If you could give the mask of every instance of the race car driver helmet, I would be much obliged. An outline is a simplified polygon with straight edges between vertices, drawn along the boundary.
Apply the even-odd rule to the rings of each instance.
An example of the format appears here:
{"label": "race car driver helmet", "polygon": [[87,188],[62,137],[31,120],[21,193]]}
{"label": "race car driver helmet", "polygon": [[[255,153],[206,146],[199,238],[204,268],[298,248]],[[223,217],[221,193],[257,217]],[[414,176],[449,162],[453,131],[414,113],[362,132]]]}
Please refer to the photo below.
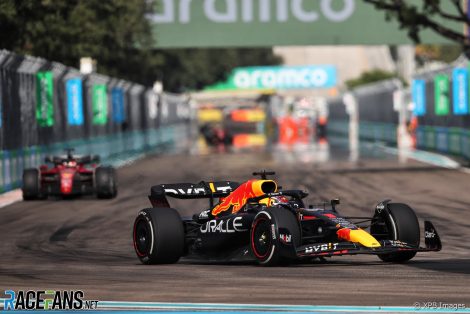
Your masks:
{"label": "race car driver helmet", "polygon": [[283,205],[288,205],[289,203],[289,201],[287,197],[283,196],[275,196],[270,198],[270,205],[272,206]]}

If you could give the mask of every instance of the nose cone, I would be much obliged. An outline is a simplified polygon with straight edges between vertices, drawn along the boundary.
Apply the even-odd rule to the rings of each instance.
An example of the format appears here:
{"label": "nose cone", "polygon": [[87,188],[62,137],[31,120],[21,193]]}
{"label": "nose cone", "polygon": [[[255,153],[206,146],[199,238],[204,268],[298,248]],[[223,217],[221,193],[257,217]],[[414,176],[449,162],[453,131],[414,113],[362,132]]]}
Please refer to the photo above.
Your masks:
{"label": "nose cone", "polygon": [[358,243],[366,247],[370,248],[374,248],[381,247],[380,243],[371,235],[367,232],[361,229],[353,230],[347,228],[343,228],[339,230],[338,229],[337,234],[338,238],[341,239],[355,243]]}
{"label": "nose cone", "polygon": [[65,171],[61,173],[61,193],[64,194],[68,194],[72,193],[73,179],[74,173],[72,172]]}

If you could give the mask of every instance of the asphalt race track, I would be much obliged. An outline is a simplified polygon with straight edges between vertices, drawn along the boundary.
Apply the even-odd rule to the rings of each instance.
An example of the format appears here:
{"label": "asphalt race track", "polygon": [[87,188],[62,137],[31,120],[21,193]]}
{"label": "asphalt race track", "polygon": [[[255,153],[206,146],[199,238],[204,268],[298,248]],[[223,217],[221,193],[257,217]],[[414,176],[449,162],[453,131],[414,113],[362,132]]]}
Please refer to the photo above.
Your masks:
{"label": "asphalt race track", "polygon": [[[432,301],[470,305],[470,175],[454,170],[443,169],[412,161],[405,164],[399,164],[394,157],[362,159],[360,163],[351,163],[345,158],[322,163],[302,163],[297,160],[284,161],[268,152],[189,156],[184,154],[171,156],[149,157],[135,164],[119,169],[119,197],[113,200],[80,199],[21,202],[0,209],[0,290],[39,289],[84,289],[86,299],[140,301],[238,303],[352,305],[394,305],[411,306],[416,302]],[[183,260],[174,265],[156,266],[142,266],[134,254],[131,238],[132,225],[138,210],[149,206],[147,195],[152,184],[220,179],[244,180],[248,178],[253,170],[272,169],[278,171],[277,180],[284,188],[301,188],[310,191],[310,202],[337,197],[341,198],[340,210],[349,215],[370,215],[376,202],[387,198],[412,204],[421,220],[427,218],[433,221],[443,241],[443,251],[436,253],[422,253],[409,263],[400,265],[382,263],[374,256],[337,257],[326,263],[304,264],[287,267],[267,268],[249,264],[204,264]],[[177,203],[175,207],[184,206],[183,212],[187,214],[200,210],[202,205],[186,201]]]}

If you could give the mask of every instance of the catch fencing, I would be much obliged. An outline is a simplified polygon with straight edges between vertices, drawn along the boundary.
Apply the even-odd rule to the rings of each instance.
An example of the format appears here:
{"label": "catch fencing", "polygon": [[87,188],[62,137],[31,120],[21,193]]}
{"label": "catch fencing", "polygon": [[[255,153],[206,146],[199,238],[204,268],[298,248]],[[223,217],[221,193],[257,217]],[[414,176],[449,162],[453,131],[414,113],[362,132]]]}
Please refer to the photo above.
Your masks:
{"label": "catch fencing", "polygon": [[413,101],[413,115],[417,118],[418,124],[416,131],[417,147],[422,149],[431,150],[462,157],[468,160],[470,159],[470,134],[469,73],[469,63],[468,59],[462,56],[452,64],[439,70],[427,71],[418,74],[414,77],[411,88],[411,92]]}
{"label": "catch fencing", "polygon": [[92,73],[85,76],[77,70],[59,63],[28,56],[22,56],[3,50],[0,53],[0,193],[20,187],[23,168],[39,166],[45,155],[60,153],[67,147],[74,147],[78,154],[100,154],[104,160],[123,154],[158,149],[170,145],[180,138],[187,136],[190,108],[188,97],[164,93],[158,94],[151,89],[136,83]]}
{"label": "catch fencing", "polygon": [[388,80],[381,82],[367,85],[359,87],[351,91],[351,95],[354,99],[357,105],[356,109],[347,106],[345,102],[344,96],[328,99],[329,117],[328,129],[330,133],[345,135],[349,132],[349,122],[351,110],[357,110],[359,121],[359,136],[363,139],[396,143],[397,139],[396,131],[398,123],[398,113],[394,108],[394,92],[401,88],[401,82],[397,80]]}
{"label": "catch fencing", "polygon": [[[470,160],[470,79],[469,71],[470,65],[468,59],[462,56],[451,65],[432,71],[424,71],[415,75],[410,87],[402,87],[399,81],[385,81],[354,89],[351,93],[357,103],[359,114],[359,138],[397,143],[398,112],[403,107],[407,129],[414,141],[415,146],[420,149],[439,152],[455,156],[463,160]],[[328,100],[330,116],[329,129],[334,133],[348,134],[349,115],[343,96]]]}

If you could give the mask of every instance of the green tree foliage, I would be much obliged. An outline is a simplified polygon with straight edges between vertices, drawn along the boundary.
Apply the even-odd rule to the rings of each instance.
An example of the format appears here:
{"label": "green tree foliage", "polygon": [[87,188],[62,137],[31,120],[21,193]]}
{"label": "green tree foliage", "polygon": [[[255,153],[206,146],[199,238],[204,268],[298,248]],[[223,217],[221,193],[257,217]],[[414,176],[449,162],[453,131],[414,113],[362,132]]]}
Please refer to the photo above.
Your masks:
{"label": "green tree foliage", "polygon": [[[463,47],[466,52],[470,50],[470,38],[461,31],[457,31],[449,27],[449,22],[455,22],[462,23],[462,26],[470,26],[470,21],[467,16],[463,5],[465,1],[457,0],[419,0],[414,1],[410,0],[363,0],[366,2],[374,5],[377,9],[385,11],[387,19],[395,19],[399,22],[400,28],[408,31],[408,36],[416,43],[420,43],[420,32],[425,29],[429,29],[455,42]],[[452,13],[448,8],[450,4],[452,7]]]}
{"label": "green tree foliage", "polygon": [[2,47],[23,54],[27,54],[65,63],[66,65],[78,67],[80,57],[89,56],[98,60],[98,70],[109,75],[122,75],[127,78],[134,79],[148,74],[145,67],[138,67],[140,73],[136,73],[136,67],[132,71],[126,70],[130,67],[147,63],[151,61],[152,55],[150,49],[152,42],[152,36],[149,23],[143,17],[146,10],[145,0],[115,0],[111,1],[93,0],[80,1],[76,0],[2,0],[0,7],[0,42]]}
{"label": "green tree foliage", "polygon": [[274,55],[271,48],[263,48],[245,49],[240,48],[236,49],[186,49],[164,50],[158,52],[164,58],[162,71],[163,75],[162,79],[165,87],[177,92],[183,92],[189,90],[199,90],[206,86],[225,80],[233,68],[241,66],[260,65],[271,65],[280,64],[283,60],[279,57]]}
{"label": "green tree foliage", "polygon": [[348,88],[349,89],[353,89],[360,86],[375,82],[386,80],[388,79],[397,78],[397,76],[395,73],[382,70],[378,69],[373,70],[362,73],[359,77],[355,79],[347,80],[345,83]]}
{"label": "green tree foliage", "polygon": [[42,57],[49,60],[61,62],[69,66],[78,67],[80,57],[92,57],[98,61],[98,72],[148,85],[159,79],[163,80],[165,89],[176,92],[191,89],[199,89],[222,79],[236,66],[251,65],[278,64],[282,61],[273,55],[272,49],[195,49],[173,50],[155,50],[151,27],[144,14],[148,11],[147,0],[0,0],[0,48],[7,49],[18,53]]}
{"label": "green tree foliage", "polygon": [[444,62],[449,63],[456,60],[462,53],[462,47],[457,45],[417,45],[415,51],[418,62],[422,64],[430,60],[435,61],[440,61]]}

